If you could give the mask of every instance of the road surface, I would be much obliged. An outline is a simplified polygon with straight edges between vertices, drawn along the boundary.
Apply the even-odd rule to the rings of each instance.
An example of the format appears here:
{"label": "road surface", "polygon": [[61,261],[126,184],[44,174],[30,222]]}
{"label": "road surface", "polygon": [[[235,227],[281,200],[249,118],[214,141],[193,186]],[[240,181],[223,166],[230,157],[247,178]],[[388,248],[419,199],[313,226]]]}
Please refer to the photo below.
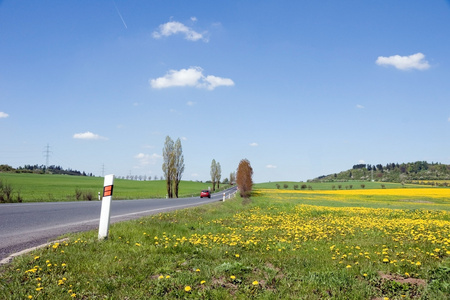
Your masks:
{"label": "road surface", "polygon": [[[29,203],[0,204],[0,261],[14,253],[43,244],[55,239],[59,236],[68,233],[98,229],[101,207],[101,201],[78,201],[76,202],[51,202]],[[113,200],[111,207],[111,223],[138,218],[143,216],[201,205],[222,200],[224,192],[228,194],[236,192],[236,187],[211,195],[211,199],[197,197],[173,199],[151,199],[129,200]]]}

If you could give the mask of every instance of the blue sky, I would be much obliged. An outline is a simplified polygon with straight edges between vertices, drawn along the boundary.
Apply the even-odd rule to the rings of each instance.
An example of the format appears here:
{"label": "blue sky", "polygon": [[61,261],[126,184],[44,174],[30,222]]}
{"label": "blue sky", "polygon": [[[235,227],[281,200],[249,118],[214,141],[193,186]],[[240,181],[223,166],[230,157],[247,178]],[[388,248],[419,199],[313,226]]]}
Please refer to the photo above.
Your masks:
{"label": "blue sky", "polygon": [[181,138],[186,167],[183,180],[208,180],[212,158],[221,163],[223,179],[236,169],[240,160],[246,157],[254,168],[254,182],[286,180],[300,181],[345,170],[358,163],[379,164],[419,161],[450,163],[450,1],[263,1],[4,1],[0,2],[0,163],[16,167],[28,164],[46,164],[47,143],[49,147],[49,163],[95,174],[162,176],[162,150],[166,136]]}

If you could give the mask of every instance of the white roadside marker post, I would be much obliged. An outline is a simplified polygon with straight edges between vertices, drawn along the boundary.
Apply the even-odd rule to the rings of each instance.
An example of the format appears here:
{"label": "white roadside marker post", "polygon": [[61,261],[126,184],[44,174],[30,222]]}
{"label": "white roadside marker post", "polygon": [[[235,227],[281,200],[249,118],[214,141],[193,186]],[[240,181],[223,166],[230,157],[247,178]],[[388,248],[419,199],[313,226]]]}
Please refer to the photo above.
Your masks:
{"label": "white roadside marker post", "polygon": [[223,202],[225,202],[226,197],[226,193],[223,193]]}
{"label": "white roadside marker post", "polygon": [[106,175],[104,179],[103,197],[102,201],[100,218],[99,227],[98,239],[103,240],[108,238],[108,234],[110,221],[110,214],[112,198],[113,190],[114,175]]}

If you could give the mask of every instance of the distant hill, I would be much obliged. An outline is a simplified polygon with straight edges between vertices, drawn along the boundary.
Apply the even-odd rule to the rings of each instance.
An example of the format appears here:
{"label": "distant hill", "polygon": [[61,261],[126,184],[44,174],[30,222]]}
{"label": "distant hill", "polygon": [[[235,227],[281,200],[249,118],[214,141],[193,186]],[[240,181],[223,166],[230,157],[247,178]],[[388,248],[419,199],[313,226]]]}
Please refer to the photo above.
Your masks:
{"label": "distant hill", "polygon": [[365,164],[358,164],[353,166],[352,169],[338,173],[320,176],[308,181],[316,182],[360,180],[387,182],[410,183],[421,181],[435,181],[450,180],[450,165],[438,163],[429,163],[425,161],[415,161],[417,162],[404,163],[400,164],[396,163],[392,163],[384,165],[379,164],[375,165]]}

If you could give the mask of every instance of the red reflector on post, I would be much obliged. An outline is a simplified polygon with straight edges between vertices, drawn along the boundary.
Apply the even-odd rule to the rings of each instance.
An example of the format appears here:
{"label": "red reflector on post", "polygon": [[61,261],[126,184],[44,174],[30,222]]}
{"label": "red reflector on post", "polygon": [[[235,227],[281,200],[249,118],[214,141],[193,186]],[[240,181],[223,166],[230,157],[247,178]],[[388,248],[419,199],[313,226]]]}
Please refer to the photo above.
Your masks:
{"label": "red reflector on post", "polygon": [[103,197],[112,196],[113,190],[113,185],[108,185],[110,186],[105,186],[103,192]]}

